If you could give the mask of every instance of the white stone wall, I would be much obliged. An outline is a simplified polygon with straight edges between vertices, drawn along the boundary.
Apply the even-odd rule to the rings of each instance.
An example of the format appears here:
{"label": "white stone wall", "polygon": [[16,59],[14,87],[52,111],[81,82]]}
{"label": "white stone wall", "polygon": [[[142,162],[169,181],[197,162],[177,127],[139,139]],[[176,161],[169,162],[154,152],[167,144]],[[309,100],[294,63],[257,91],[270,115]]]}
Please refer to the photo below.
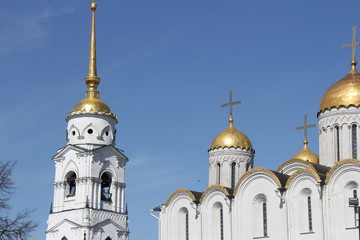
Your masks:
{"label": "white stone wall", "polygon": [[[178,224],[179,210],[185,208],[190,212],[190,240],[207,240],[218,239],[218,220],[214,212],[214,207],[222,206],[224,215],[224,240],[251,239],[296,240],[337,240],[341,239],[352,240],[358,239],[358,229],[355,224],[354,210],[347,204],[355,188],[360,196],[360,161],[354,160],[343,160],[338,163],[329,171],[326,179],[322,179],[309,165],[304,164],[301,169],[301,164],[289,161],[290,167],[282,166],[290,175],[286,182],[285,188],[279,189],[279,180],[271,171],[261,168],[252,169],[240,179],[236,188],[234,198],[228,198],[227,190],[219,186],[211,186],[205,192],[196,205],[186,192],[181,192],[169,201],[168,205],[163,205],[160,215],[160,230],[159,235],[161,240],[183,240],[177,229]],[[263,212],[261,207],[263,202],[266,202],[267,210],[267,237],[263,233]],[[311,196],[311,216],[312,230],[309,229],[309,212],[307,196]]]}
{"label": "white stone wall", "polygon": [[[240,176],[242,176],[247,170],[253,166],[254,152],[248,149],[234,148],[233,147],[229,148],[222,148],[214,149],[209,151],[209,186],[217,184],[227,187],[231,187],[232,167],[232,163],[235,163],[235,184],[239,180]],[[220,173],[218,169],[218,164],[220,164]],[[220,174],[220,178],[220,182],[218,181],[219,177],[218,174]]]}
{"label": "white stone wall", "polygon": [[359,159],[360,143],[360,132],[359,128],[360,122],[360,117],[359,108],[353,106],[348,108],[342,107],[338,108],[340,109],[333,108],[320,113],[318,117],[319,139],[319,157],[321,165],[332,166],[337,162],[337,144],[335,126],[339,127],[340,160],[352,158],[352,147],[351,128],[353,124],[357,124],[357,147],[358,157]]}

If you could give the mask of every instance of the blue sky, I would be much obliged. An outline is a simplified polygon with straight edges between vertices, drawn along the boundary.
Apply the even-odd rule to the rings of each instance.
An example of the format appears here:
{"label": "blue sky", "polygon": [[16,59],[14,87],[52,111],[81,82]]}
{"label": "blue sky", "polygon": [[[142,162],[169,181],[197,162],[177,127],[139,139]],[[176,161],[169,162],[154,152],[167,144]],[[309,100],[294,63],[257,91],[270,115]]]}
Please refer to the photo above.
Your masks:
{"label": "blue sky", "polygon": [[[153,240],[157,238],[157,221],[149,215],[149,209],[164,203],[173,191],[180,188],[202,191],[208,186],[208,161],[207,150],[213,138],[227,127],[228,110],[219,107],[227,102],[229,89],[233,91],[235,99],[243,102],[234,109],[235,126],[250,138],[255,149],[255,165],[275,169],[301,149],[303,134],[294,128],[303,124],[303,115],[307,113],[310,124],[315,124],[321,97],[331,84],[346,75],[350,68],[351,50],[342,48],[342,44],[351,43],[353,25],[360,25],[360,2],[353,0],[340,1],[310,0],[293,1],[283,0],[270,1],[266,0],[237,1],[193,0],[174,1],[164,0],[118,0],[104,1],[98,0],[97,27],[98,74],[101,78],[100,96],[118,116],[117,147],[124,150],[130,160],[126,168],[127,200],[129,208],[131,239]],[[45,239],[46,220],[53,195],[54,164],[51,158],[65,144],[66,114],[84,96],[85,86],[83,79],[87,74],[90,22],[89,1],[63,0],[3,1],[0,11],[0,70],[2,107],[0,113],[0,159],[18,160],[14,177],[17,187],[12,203],[14,211],[29,208],[37,208],[33,216],[41,225],[33,236],[38,240]],[[312,128],[309,132],[309,147],[318,154],[317,130]]]}

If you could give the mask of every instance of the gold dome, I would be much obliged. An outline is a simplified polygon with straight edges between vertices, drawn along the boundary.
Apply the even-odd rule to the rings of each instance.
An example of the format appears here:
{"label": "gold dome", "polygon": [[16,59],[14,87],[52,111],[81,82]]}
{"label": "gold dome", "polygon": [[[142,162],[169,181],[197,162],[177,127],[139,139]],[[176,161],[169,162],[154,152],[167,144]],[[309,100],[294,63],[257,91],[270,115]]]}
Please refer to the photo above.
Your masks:
{"label": "gold dome", "polygon": [[333,107],[339,108],[341,106],[348,107],[352,105],[356,106],[360,106],[360,73],[356,70],[355,66],[357,65],[355,61],[351,63],[352,68],[350,72],[343,78],[339,81],[333,84],[326,92],[323,97],[321,101],[320,107],[320,111],[323,111],[327,109],[331,109]]}
{"label": "gold dome", "polygon": [[85,98],[77,103],[73,109],[69,112],[69,116],[72,115],[76,114],[89,113],[108,115],[115,117],[117,116],[113,113],[112,113],[110,109],[105,102],[97,98]]}
{"label": "gold dome", "polygon": [[229,123],[230,123],[228,128],[216,136],[212,142],[209,150],[220,148],[228,147],[228,148],[232,147],[237,148],[244,148],[253,150],[251,142],[247,136],[238,130],[233,126],[233,122],[232,118],[230,118]]}
{"label": "gold dome", "polygon": [[312,163],[319,164],[319,156],[311,151],[308,147],[308,142],[305,138],[304,143],[304,147],[296,154],[290,159],[294,160],[293,159],[306,161]]}

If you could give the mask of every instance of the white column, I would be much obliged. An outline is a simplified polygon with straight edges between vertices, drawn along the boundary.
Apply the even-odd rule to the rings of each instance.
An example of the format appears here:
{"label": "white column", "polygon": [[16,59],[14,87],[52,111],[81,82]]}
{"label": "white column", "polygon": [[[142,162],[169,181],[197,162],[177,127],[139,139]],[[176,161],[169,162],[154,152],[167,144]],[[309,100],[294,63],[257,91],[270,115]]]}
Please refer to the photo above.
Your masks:
{"label": "white column", "polygon": [[60,193],[61,187],[60,189],[59,183],[55,183],[54,186],[54,195],[53,210],[56,211],[57,211],[60,203]]}
{"label": "white column", "polygon": [[117,205],[117,192],[118,190],[117,185],[119,185],[114,182],[112,182],[111,185],[112,201],[112,210],[115,211],[116,211]]}
{"label": "white column", "polygon": [[120,182],[118,186],[117,197],[117,207],[116,211],[119,212],[121,212],[121,207],[122,209],[121,202],[121,197],[122,191],[121,193],[123,186],[122,182],[121,184]]}
{"label": "white column", "polygon": [[351,126],[347,125],[348,124],[343,124],[340,128],[340,160],[347,159],[352,157],[351,145]]}
{"label": "white column", "polygon": [[125,202],[125,186],[122,186],[121,191],[121,212],[123,213],[125,212],[124,208]]}
{"label": "white column", "polygon": [[65,190],[66,186],[65,182],[61,182],[60,185],[60,194],[59,209],[60,211],[63,210],[64,206]]}
{"label": "white column", "polygon": [[331,166],[335,164],[336,160],[335,154],[336,156],[336,153],[337,155],[335,146],[336,142],[335,141],[336,137],[336,133],[334,129],[335,128],[327,128],[326,131],[326,164],[327,166]]}
{"label": "white column", "polygon": [[99,191],[101,183],[100,184],[100,179],[96,179],[95,188],[95,197],[94,195],[95,202],[95,208],[99,209],[100,207],[100,193]]}

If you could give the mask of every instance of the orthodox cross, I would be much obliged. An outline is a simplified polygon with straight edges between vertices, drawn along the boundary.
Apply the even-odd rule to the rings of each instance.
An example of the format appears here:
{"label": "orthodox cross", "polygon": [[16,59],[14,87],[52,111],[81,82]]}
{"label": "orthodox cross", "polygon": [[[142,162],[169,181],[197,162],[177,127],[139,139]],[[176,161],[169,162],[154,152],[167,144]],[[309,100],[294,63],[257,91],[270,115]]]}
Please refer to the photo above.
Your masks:
{"label": "orthodox cross", "polygon": [[307,115],[304,115],[304,126],[296,127],[296,130],[299,130],[304,129],[304,140],[307,141],[307,130],[308,128],[312,128],[316,126],[314,124],[312,125],[307,125]]}
{"label": "orthodox cross", "polygon": [[223,104],[222,103],[221,107],[225,107],[229,106],[230,108],[230,116],[232,116],[232,106],[238,104],[242,103],[239,101],[237,101],[233,102],[232,99],[232,91],[229,92],[230,98],[230,99],[229,103]]}
{"label": "orthodox cross", "polygon": [[356,42],[356,31],[357,27],[355,26],[353,26],[353,36],[352,43],[343,45],[343,49],[344,48],[351,46],[352,48],[352,61],[355,61],[356,49],[356,45],[359,45],[360,43],[360,42]]}

